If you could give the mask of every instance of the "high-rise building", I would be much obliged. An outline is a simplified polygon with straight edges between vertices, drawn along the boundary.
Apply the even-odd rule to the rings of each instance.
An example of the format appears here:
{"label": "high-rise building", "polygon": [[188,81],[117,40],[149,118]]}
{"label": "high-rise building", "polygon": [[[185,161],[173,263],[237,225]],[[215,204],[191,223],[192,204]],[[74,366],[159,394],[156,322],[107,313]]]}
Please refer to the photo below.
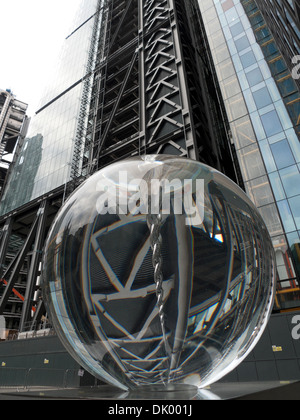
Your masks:
{"label": "high-rise building", "polygon": [[6,179],[7,173],[13,161],[13,154],[19,140],[19,148],[21,144],[20,140],[25,136],[27,127],[27,119],[26,115],[27,105],[21,101],[17,100],[10,90],[0,90],[0,197]]}
{"label": "high-rise building", "polygon": [[[37,307],[41,254],[44,239],[55,214],[69,193],[88,176],[105,166],[120,159],[141,154],[166,154],[189,157],[203,162],[221,171],[243,186],[234,148],[230,141],[224,108],[197,1],[170,1],[84,0],[76,28],[67,39],[65,48],[55,81],[43,98],[41,106],[33,120],[8,182],[0,207],[3,237],[1,260],[4,281],[0,293],[0,313],[11,317],[11,328],[24,330],[28,326],[28,322],[37,320],[43,311],[31,310]],[[22,298],[17,307],[11,303],[17,298],[12,291],[16,289]],[[33,248],[40,251],[34,258],[27,257]]]}
{"label": "high-rise building", "polygon": [[[282,2],[282,6],[277,5],[278,10],[276,20],[269,8],[267,13],[265,7],[265,2],[255,1],[246,2],[242,0],[242,4],[252,26],[256,40],[260,46],[271,71],[272,76],[276,83],[299,138],[300,138],[300,76],[299,69],[300,57],[299,52],[296,47],[296,40],[299,45],[300,23],[294,15],[293,26],[290,22],[282,28],[283,24],[280,18],[281,13],[289,17],[287,9],[291,9],[292,2]],[[295,42],[293,43],[294,49],[286,42],[287,36],[291,39],[295,38]]]}
{"label": "high-rise building", "polygon": [[300,306],[299,274],[299,256],[296,250],[299,243],[299,221],[300,197],[297,185],[300,181],[299,162],[300,154],[299,131],[299,90],[255,1],[225,0],[220,1],[207,0],[199,2],[207,33],[230,124],[233,142],[236,148],[247,192],[260,211],[268,227],[276,251],[278,274],[278,288],[277,303],[280,309],[289,309]]}
{"label": "high-rise building", "polygon": [[40,294],[41,259],[45,238],[55,216],[69,194],[87,177],[110,163],[132,156],[161,153],[193,158],[214,167],[227,175],[245,189],[260,211],[270,232],[276,253],[278,274],[278,288],[276,311],[300,308],[300,219],[299,206],[300,160],[299,133],[299,89],[291,74],[291,70],[272,34],[271,29],[254,0],[83,0],[73,31],[67,38],[58,71],[43,99],[12,169],[0,206],[0,316],[5,315],[7,328],[22,333],[35,328],[44,317],[45,311]]}
{"label": "high-rise building", "polygon": [[[269,29],[272,33],[281,52],[285,58],[290,70],[293,70],[296,61],[292,58],[300,55],[300,8],[298,0],[283,0],[279,1],[263,0],[257,0],[256,2],[267,24]],[[299,78],[297,79],[299,87],[300,85]]]}

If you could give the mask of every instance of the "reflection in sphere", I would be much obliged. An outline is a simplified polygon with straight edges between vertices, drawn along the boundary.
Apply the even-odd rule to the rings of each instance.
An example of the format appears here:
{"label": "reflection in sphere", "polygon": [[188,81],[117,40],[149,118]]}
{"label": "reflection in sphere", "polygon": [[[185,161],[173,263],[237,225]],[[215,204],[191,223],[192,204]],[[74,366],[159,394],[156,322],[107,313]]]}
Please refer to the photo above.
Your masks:
{"label": "reflection in sphere", "polygon": [[239,187],[219,172],[195,161],[169,156],[147,156],[132,158],[112,165],[100,171],[86,181],[69,199],[59,213],[49,234],[44,258],[43,277],[44,298],[54,326],[63,343],[76,360],[95,376],[123,389],[146,385],[165,385],[171,383],[190,384],[203,387],[215,382],[235,368],[249,353],[262,335],[272,308],[274,293],[274,260],[272,244],[264,223],[255,207]]}

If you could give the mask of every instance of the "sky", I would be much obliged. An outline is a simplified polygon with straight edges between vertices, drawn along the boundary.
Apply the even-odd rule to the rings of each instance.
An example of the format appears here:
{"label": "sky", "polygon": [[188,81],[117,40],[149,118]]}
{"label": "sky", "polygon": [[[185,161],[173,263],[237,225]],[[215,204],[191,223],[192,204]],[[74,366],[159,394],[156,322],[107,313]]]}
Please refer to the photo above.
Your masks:
{"label": "sky", "polygon": [[72,22],[81,0],[0,0],[0,14],[1,18],[0,31],[0,89],[11,89],[14,95],[21,101],[29,104],[27,115],[32,116],[37,111],[42,94],[59,54],[65,38],[72,32]]}

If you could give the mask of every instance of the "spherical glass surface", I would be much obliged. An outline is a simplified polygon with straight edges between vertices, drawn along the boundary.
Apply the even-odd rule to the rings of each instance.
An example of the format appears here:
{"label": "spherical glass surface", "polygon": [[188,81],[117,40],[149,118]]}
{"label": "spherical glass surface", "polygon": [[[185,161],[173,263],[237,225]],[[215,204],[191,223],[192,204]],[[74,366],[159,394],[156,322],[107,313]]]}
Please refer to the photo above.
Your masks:
{"label": "spherical glass surface", "polygon": [[236,367],[249,353],[257,343],[265,328],[273,305],[275,269],[273,247],[266,227],[256,208],[240,188],[221,173],[198,162],[183,158],[153,155],[133,158],[108,166],[91,177],[76,190],[59,212],[49,234],[44,255],[43,268],[43,296],[54,327],[66,348],[81,365],[96,377],[125,390],[147,385],[186,384],[204,387],[220,379]]}

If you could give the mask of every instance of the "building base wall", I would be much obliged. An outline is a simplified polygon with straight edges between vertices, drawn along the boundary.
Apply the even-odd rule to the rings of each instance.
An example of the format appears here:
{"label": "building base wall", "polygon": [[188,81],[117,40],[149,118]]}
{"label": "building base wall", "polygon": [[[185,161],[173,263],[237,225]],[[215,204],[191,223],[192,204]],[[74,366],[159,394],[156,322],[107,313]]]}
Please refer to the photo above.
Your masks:
{"label": "building base wall", "polygon": [[[66,351],[57,336],[50,336],[23,340],[0,342],[0,387],[16,387],[29,388],[39,386],[43,387],[76,388],[83,386],[91,386],[96,385],[95,379],[81,368]],[[222,379],[221,383],[232,382],[283,381],[300,381],[300,312],[273,315],[263,336],[254,350],[246,360],[234,371]]]}
{"label": "building base wall", "polygon": [[289,381],[300,380],[300,312],[289,312],[291,313],[277,314],[272,316],[265,332],[257,346],[244,362],[235,370],[221,381],[223,382],[245,382],[268,381]]}
{"label": "building base wall", "polygon": [[28,388],[41,386],[42,387],[47,387],[70,388],[84,386],[95,385],[95,379],[88,373],[83,371],[76,361],[67,353],[57,336],[51,336],[22,340],[0,342],[0,387],[17,387]]}

